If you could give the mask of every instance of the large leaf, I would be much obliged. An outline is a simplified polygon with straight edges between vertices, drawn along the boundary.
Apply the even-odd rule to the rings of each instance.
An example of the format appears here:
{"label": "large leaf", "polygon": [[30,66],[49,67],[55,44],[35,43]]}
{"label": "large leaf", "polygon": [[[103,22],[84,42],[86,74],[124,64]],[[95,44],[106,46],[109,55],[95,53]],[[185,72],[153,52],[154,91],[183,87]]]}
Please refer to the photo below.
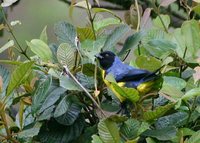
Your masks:
{"label": "large leaf", "polygon": [[35,90],[33,94],[32,105],[32,110],[34,113],[38,111],[42,106],[44,102],[46,99],[46,98],[49,94],[48,95],[48,91],[49,93],[51,92],[52,92],[54,88],[53,87],[51,91],[50,89],[50,92],[49,92],[49,89],[52,82],[52,77],[48,75],[46,76],[44,76],[37,81],[36,84]]}
{"label": "large leaf", "polygon": [[71,45],[75,45],[76,31],[75,27],[72,25],[64,21],[60,21],[62,22],[57,22],[59,23],[55,24],[54,29],[56,35],[60,43],[69,43]]}
{"label": "large leaf", "polygon": [[131,31],[130,27],[127,25],[120,25],[119,27],[115,28],[115,29],[108,37],[105,43],[103,48],[104,50],[108,50],[115,46],[120,39],[122,39],[122,37],[123,37],[130,31]]}
{"label": "large leaf", "polygon": [[147,130],[147,131],[143,133],[143,135],[155,138],[162,141],[167,141],[176,137],[176,133],[177,131],[175,127],[168,127],[164,128],[156,130]]}
{"label": "large leaf", "polygon": [[31,40],[31,42],[26,42],[29,47],[30,47],[31,51],[40,57],[43,61],[47,62],[52,60],[52,53],[50,49],[47,44],[43,41],[39,39],[35,39]]}
{"label": "large leaf", "polygon": [[78,117],[81,110],[81,107],[76,100],[78,99],[75,99],[74,95],[68,95],[64,97],[58,105],[55,110],[54,115],[54,116],[59,123],[65,125],[70,125],[74,123],[74,122],[77,118]]}
{"label": "large leaf", "polygon": [[147,49],[151,54],[159,58],[163,56],[166,56],[170,54],[170,53],[174,53],[176,49],[177,45],[176,47],[176,44],[170,41],[162,39],[155,39],[148,42],[148,44],[153,48],[151,49]]}
{"label": "large leaf", "polygon": [[115,91],[123,97],[129,100],[134,103],[138,101],[140,97],[138,91],[137,90],[133,88],[121,87],[116,84],[117,83],[112,83],[112,85]]}
{"label": "large leaf", "polygon": [[120,143],[120,138],[118,128],[116,123],[108,119],[104,119],[106,120],[101,120],[98,125],[99,137],[100,135],[101,140],[105,143]]}
{"label": "large leaf", "polygon": [[61,95],[67,90],[61,87],[58,86],[60,85],[55,85],[50,87],[50,91],[48,95],[43,103],[41,108],[39,112],[41,113],[42,112],[46,109],[48,108],[58,101],[61,96]]}
{"label": "large leaf", "polygon": [[74,123],[74,124],[70,126],[66,126],[59,124],[54,120],[51,120],[44,124],[43,125],[40,131],[38,136],[39,140],[43,143],[72,143],[73,141],[74,140],[78,138],[82,132],[83,129],[85,125],[85,123],[84,119],[81,115]]}
{"label": "large leaf", "polygon": [[193,57],[197,56],[197,51],[199,50],[200,46],[200,39],[199,41],[200,34],[200,30],[198,22],[195,20],[191,20],[189,21],[185,21],[181,27],[181,31],[184,37],[184,40],[186,44],[187,50],[188,57],[189,56],[193,56]]}
{"label": "large leaf", "polygon": [[172,103],[168,104],[164,106],[157,107],[154,111],[148,111],[143,114],[143,116],[144,120],[149,121],[151,121],[158,118],[162,116],[167,112],[173,107],[175,106],[173,105],[175,104]]}
{"label": "large leaf", "polygon": [[1,80],[2,84],[1,82],[2,86],[1,84],[0,98],[4,96],[5,96],[6,92],[6,89],[8,85],[10,78],[10,73],[6,68],[1,65],[0,66],[0,74],[1,78],[2,82]]}
{"label": "large leaf", "polygon": [[118,19],[114,18],[106,18],[104,19],[103,19],[99,21],[94,21],[94,27],[95,31],[98,31],[109,26],[114,25],[120,24],[122,22]]}
{"label": "large leaf", "polygon": [[61,62],[61,65],[67,65],[67,67],[71,70],[74,68],[76,60],[75,56],[75,52],[76,50],[74,46],[67,43],[63,43],[58,47],[57,54],[57,58],[60,64]]}
{"label": "large leaf", "polygon": [[177,89],[181,90],[186,87],[186,81],[180,78],[176,77],[168,76],[164,76],[163,79],[164,79],[163,84],[168,84],[172,86],[177,88]]}
{"label": "large leaf", "polygon": [[59,81],[60,79],[60,86],[68,90],[77,90],[82,91],[82,90],[72,79],[67,76],[60,76]]}
{"label": "large leaf", "polygon": [[11,76],[11,77],[7,90],[6,94],[7,96],[11,94],[13,91],[14,90],[27,78],[30,73],[31,73],[32,69],[31,69],[34,62],[26,62],[28,63],[24,63],[17,67],[13,72]]}
{"label": "large leaf", "polygon": [[157,129],[160,129],[172,126],[179,127],[183,126],[186,122],[188,118],[188,114],[185,112],[176,112],[178,113],[174,113],[170,115],[164,116],[160,118],[156,121],[155,125]]}
{"label": "large leaf", "polygon": [[136,47],[139,43],[143,37],[144,36],[144,32],[138,32],[128,37],[125,42],[122,49],[119,54],[120,55],[124,54],[125,52]]}
{"label": "large leaf", "polygon": [[159,60],[151,56],[147,56],[149,57],[142,55],[137,57],[135,63],[136,61],[137,66],[141,69],[145,69],[153,72],[154,71],[155,71],[161,67],[162,66],[162,62]]}

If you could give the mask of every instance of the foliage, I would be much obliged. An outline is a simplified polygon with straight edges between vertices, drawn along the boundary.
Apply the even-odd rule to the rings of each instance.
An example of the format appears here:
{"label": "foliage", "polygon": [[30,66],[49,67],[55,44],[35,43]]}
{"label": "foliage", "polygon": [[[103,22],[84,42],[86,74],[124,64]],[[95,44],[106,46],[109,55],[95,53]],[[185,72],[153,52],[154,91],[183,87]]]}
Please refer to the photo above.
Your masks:
{"label": "foliage", "polygon": [[[7,21],[4,11],[1,6],[1,14],[4,18],[3,29],[8,29],[13,39],[9,41],[0,48],[0,53],[14,48],[27,59],[15,58],[13,54],[9,55],[11,60],[0,60],[3,65],[0,65],[0,142],[26,143],[31,142],[58,143],[69,143],[73,142],[78,143],[134,143],[138,142],[157,143],[165,142],[180,143],[199,143],[200,125],[200,102],[199,97],[200,93],[199,80],[199,64],[198,53],[200,49],[200,42],[199,44],[200,32],[199,21],[194,19],[189,19],[192,12],[198,15],[200,2],[193,0],[192,5],[188,3],[184,3],[183,8],[187,7],[188,20],[184,21],[180,27],[172,27],[169,15],[161,14],[162,10],[174,4],[175,0],[163,0],[146,9],[143,13],[137,0],[131,7],[136,9],[136,13],[128,16],[137,21],[135,26],[128,22],[126,24],[113,12],[107,9],[101,8],[92,8],[88,0],[77,2],[73,0],[70,11],[73,12],[73,7],[80,7],[87,12],[90,22],[84,27],[75,26],[65,21],[62,21],[55,24],[54,30],[57,40],[55,43],[48,43],[48,38],[47,27],[45,27],[41,33],[39,38],[27,42],[27,48],[22,47],[15,36],[10,25]],[[119,86],[111,75],[103,77],[103,72],[93,56],[103,50],[109,50],[114,52],[123,60],[132,66],[152,71],[158,71],[162,79],[162,87],[160,83],[152,84],[154,90],[148,90],[148,92],[142,93],[136,89]],[[122,38],[127,37],[121,47],[117,50],[115,45],[121,45]],[[99,18],[102,13],[108,13],[110,17]],[[130,53],[134,56],[128,60],[127,58]],[[110,90],[109,85],[113,87],[116,92]],[[32,56],[27,55],[27,51],[31,52]],[[8,70],[5,65],[9,65],[11,70]],[[122,101],[115,97],[121,96]],[[94,1],[99,4],[99,0]],[[16,1],[10,2],[10,5]]]}

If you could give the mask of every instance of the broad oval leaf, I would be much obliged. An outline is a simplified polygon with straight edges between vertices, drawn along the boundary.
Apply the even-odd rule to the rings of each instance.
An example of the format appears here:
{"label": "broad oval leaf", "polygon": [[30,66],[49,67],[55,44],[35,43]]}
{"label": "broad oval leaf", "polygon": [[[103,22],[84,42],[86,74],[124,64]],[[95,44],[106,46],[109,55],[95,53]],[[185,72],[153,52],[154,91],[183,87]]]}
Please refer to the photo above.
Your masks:
{"label": "broad oval leaf", "polygon": [[164,76],[163,78],[164,82],[163,80],[163,85],[164,87],[166,83],[167,84],[172,86],[178,89],[179,90],[181,90],[186,87],[186,83],[187,85],[186,81],[180,78],[176,77],[168,76]]}
{"label": "broad oval leaf", "polygon": [[31,72],[32,70],[32,64],[33,66],[34,62],[26,62],[28,63],[24,63],[17,67],[13,72],[11,76],[11,77],[7,90],[6,95],[9,96],[13,91],[15,89],[26,79]]}
{"label": "broad oval leaf", "polygon": [[77,32],[79,36],[80,41],[83,41],[87,39],[94,40],[95,40],[95,36],[91,27],[87,27],[81,28],[82,27],[77,27]]}
{"label": "broad oval leaf", "polygon": [[47,62],[52,60],[52,53],[50,49],[47,44],[43,41],[39,39],[35,39],[31,40],[31,42],[26,42],[27,44],[30,48],[33,53],[34,53],[44,61]]}
{"label": "broad oval leaf", "polygon": [[116,28],[115,29],[108,37],[105,43],[103,48],[104,50],[108,50],[115,46],[118,41],[130,31],[131,31],[130,27],[128,25],[124,25],[124,24]]}
{"label": "broad oval leaf", "polygon": [[116,123],[108,119],[104,119],[106,120],[101,120],[98,125],[99,137],[100,135],[101,140],[105,143],[120,143],[120,138],[118,128]]}
{"label": "broad oval leaf", "polygon": [[54,27],[54,30],[57,37],[60,43],[69,43],[71,45],[75,46],[76,30],[74,26],[64,21],[63,21],[56,23]]}
{"label": "broad oval leaf", "polygon": [[122,22],[118,19],[114,18],[106,18],[104,19],[103,19],[99,21],[94,21],[94,27],[95,31],[98,31],[109,26],[114,25],[120,24]]}
{"label": "broad oval leaf", "polygon": [[63,43],[58,47],[57,54],[57,58],[60,64],[63,65],[67,65],[67,67],[71,70],[74,68],[76,63],[74,62],[76,62],[75,55],[75,51],[76,51],[75,47],[67,43]]}
{"label": "broad oval leaf", "polygon": [[176,138],[176,135],[177,131],[175,127],[168,127],[164,128],[155,130],[149,130],[143,133],[143,135],[156,138],[157,139],[161,141],[167,141],[174,138],[175,136]]}
{"label": "broad oval leaf", "polygon": [[189,20],[191,21],[186,21],[182,24],[181,29],[182,35],[184,36],[184,40],[186,44],[187,50],[187,56],[189,57],[193,56],[193,57],[197,56],[197,52],[200,48],[200,42],[199,38],[200,36],[200,31],[199,24],[196,20]]}
{"label": "broad oval leaf", "polygon": [[162,66],[162,62],[159,60],[151,56],[147,57],[147,56],[142,55],[137,57],[135,63],[136,61],[137,66],[141,69],[145,69],[150,71],[154,71],[158,69]]}
{"label": "broad oval leaf", "polygon": [[100,138],[99,136],[95,135],[93,135],[92,138],[92,143],[103,143],[103,142]]}

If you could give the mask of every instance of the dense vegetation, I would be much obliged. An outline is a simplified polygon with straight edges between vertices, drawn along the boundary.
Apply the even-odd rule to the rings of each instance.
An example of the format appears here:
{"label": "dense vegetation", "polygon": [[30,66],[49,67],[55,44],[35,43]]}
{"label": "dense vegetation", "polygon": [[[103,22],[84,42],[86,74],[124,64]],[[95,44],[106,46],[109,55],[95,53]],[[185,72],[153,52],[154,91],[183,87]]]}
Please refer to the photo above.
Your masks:
{"label": "dense vegetation", "polygon": [[[199,85],[200,73],[200,62],[198,53],[200,48],[200,28],[198,18],[200,11],[200,0],[183,0],[177,1],[173,0],[149,1],[143,7],[144,1],[127,1],[125,8],[130,7],[130,10],[125,13],[125,22],[113,12],[108,9],[97,7],[92,7],[88,0],[84,0],[77,2],[72,0],[69,13],[73,13],[74,7],[81,7],[88,15],[88,24],[84,27],[77,27],[65,21],[60,21],[55,24],[54,30],[57,40],[53,43],[48,43],[48,34],[45,27],[38,38],[30,41],[26,41],[27,47],[22,47],[18,41],[13,31],[14,26],[21,21],[14,21],[10,24],[7,20],[3,7],[10,6],[17,0],[5,1],[1,4],[1,21],[0,30],[6,30],[10,33],[11,39],[5,45],[0,48],[0,54],[8,50],[9,60],[0,59],[0,74],[0,142],[25,143],[35,142],[54,143],[139,143],[200,143],[200,89]],[[95,59],[94,55],[104,50],[109,50],[115,53],[124,61],[128,64],[135,67],[152,71],[159,69],[163,79],[162,86],[147,93],[142,93],[133,88],[122,87],[118,86],[112,76],[103,77],[101,69]],[[118,91],[118,93],[126,99],[122,104],[119,100],[105,83],[105,79]],[[180,14],[184,18],[176,24],[173,15],[166,14],[167,9]],[[25,61],[15,56],[17,54],[24,57]],[[101,1],[95,0],[95,5],[101,5]],[[108,13],[105,18],[103,13]],[[62,71],[65,66],[65,72]]]}

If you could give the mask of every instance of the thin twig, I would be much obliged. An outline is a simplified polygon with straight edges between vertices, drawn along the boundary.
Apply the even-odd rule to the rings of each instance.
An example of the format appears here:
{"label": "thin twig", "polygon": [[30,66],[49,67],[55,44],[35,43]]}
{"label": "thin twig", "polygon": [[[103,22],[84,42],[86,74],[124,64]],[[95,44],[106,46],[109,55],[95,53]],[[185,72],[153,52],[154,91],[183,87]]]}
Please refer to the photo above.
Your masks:
{"label": "thin twig", "polygon": [[95,41],[96,39],[96,35],[94,27],[94,23],[92,22],[94,22],[94,18],[92,16],[89,5],[89,1],[87,0],[85,0],[86,2],[88,12],[88,16],[91,23],[92,29],[94,36]]}
{"label": "thin twig", "polygon": [[63,72],[65,72],[77,83],[86,94],[93,102],[97,107],[98,109],[99,107],[99,109],[104,116],[105,118],[106,116],[100,106],[93,97],[87,90],[84,86],[83,88],[83,86],[76,78],[75,76],[74,78],[74,76],[69,70],[67,66],[63,66],[65,71]]}
{"label": "thin twig", "polygon": [[136,31],[138,32],[140,28],[140,18],[141,20],[140,16],[140,12],[138,4],[138,2],[139,1],[135,0],[135,4],[137,12],[137,16],[138,18]]}

